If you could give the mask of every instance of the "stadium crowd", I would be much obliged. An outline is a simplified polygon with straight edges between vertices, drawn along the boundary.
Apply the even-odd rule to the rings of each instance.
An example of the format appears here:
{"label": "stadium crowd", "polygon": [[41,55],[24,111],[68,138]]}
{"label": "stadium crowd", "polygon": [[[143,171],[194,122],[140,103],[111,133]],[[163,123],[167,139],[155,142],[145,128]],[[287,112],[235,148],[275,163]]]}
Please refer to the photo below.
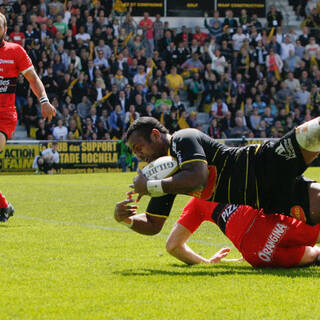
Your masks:
{"label": "stadium crowd", "polygon": [[[57,0],[23,1],[1,0],[0,11],[7,16],[8,22],[7,40],[21,44],[26,50],[45,86],[49,99],[57,110],[57,116],[51,121],[43,121],[38,104],[22,74],[18,79],[16,101],[20,124],[24,124],[28,135],[40,140],[55,139],[114,139],[121,140],[127,127],[139,116],[155,116],[172,132],[182,128],[193,127],[204,131],[214,138],[262,137],[280,137],[293,127],[318,115],[320,108],[320,48],[319,44],[320,10],[316,0],[308,0],[304,8],[296,6],[298,14],[305,16],[300,32],[285,27],[282,14],[272,4],[268,9],[266,18],[267,24],[263,25],[256,14],[248,15],[245,9],[241,10],[241,15],[235,18],[232,10],[227,10],[224,16],[220,16],[218,11],[205,15],[202,26],[194,29],[184,26],[180,29],[172,28],[160,15],[150,18],[147,11],[138,23],[133,18],[130,10],[123,7],[121,1],[98,0],[92,1],[81,0],[61,2]],[[197,118],[199,112],[209,113],[209,121],[203,125]]]}

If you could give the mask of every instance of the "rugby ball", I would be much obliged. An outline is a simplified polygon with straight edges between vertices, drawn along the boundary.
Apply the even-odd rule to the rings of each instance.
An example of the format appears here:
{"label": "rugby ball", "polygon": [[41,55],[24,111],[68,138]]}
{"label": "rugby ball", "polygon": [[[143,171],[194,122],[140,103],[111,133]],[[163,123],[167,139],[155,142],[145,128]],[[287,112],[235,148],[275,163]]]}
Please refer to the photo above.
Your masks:
{"label": "rugby ball", "polygon": [[142,173],[145,175],[148,180],[160,180],[170,176],[174,174],[178,169],[178,165],[176,160],[170,156],[164,156],[157,159],[150,163],[142,169]]}

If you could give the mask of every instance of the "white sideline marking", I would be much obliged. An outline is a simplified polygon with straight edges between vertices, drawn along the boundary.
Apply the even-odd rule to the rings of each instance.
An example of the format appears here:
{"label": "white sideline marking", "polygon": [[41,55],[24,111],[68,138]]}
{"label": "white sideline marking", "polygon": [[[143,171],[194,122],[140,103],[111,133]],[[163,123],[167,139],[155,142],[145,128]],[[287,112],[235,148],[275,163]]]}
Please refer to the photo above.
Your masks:
{"label": "white sideline marking", "polygon": [[[15,214],[14,218],[21,218],[19,219],[38,221],[47,223],[52,224],[82,227],[92,229],[105,230],[121,232],[132,232],[130,229],[105,226],[98,225],[86,224],[81,223],[64,221],[35,217],[16,215]],[[189,239],[188,242],[191,242],[198,243],[210,246],[226,247],[226,246],[235,248],[232,244],[220,243],[212,241],[201,240],[195,239]],[[159,237],[163,237],[167,238],[169,234],[163,233],[161,233],[156,236]]]}

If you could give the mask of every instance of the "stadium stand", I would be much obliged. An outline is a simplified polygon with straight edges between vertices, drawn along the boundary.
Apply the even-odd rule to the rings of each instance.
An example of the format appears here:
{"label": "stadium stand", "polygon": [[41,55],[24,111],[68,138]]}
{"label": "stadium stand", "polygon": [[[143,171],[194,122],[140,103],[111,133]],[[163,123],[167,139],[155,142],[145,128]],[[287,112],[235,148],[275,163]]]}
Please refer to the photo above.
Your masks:
{"label": "stadium stand", "polygon": [[193,26],[195,20],[189,25],[171,26],[171,19],[159,16],[153,17],[146,12],[144,17],[133,17],[130,9],[124,7],[121,1],[97,0],[61,1],[57,0],[23,1],[2,0],[0,4],[0,11],[6,15],[8,20],[7,40],[17,42],[24,46],[45,86],[50,100],[57,109],[57,115],[51,122],[41,123],[38,101],[27,98],[32,94],[22,76],[18,81],[16,103],[19,115],[19,125],[13,139],[54,139],[53,133],[58,124],[67,130],[67,139],[120,139],[129,124],[140,116],[152,115],[156,117],[173,131],[188,127],[194,127],[214,136],[216,131],[220,137],[230,137],[231,132],[249,137],[278,137],[286,133],[291,127],[319,115],[320,57],[319,35],[320,21],[320,6],[317,0],[306,1],[284,0],[267,1],[267,18],[261,19],[255,14],[250,15],[244,10],[236,17],[230,9],[221,17],[218,12],[210,12],[197,21],[199,26]]}

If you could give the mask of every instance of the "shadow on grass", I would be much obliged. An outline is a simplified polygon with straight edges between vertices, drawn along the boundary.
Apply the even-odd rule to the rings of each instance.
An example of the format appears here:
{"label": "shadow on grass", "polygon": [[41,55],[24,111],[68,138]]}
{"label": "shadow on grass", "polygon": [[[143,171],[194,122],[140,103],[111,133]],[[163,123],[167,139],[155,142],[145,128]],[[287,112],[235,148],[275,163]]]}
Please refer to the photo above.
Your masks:
{"label": "shadow on grass", "polygon": [[138,269],[131,269],[120,271],[113,272],[117,274],[124,276],[157,276],[161,275],[168,276],[214,276],[212,277],[231,275],[255,275],[270,275],[282,277],[297,278],[320,278],[320,267],[291,268],[287,269],[263,268],[255,269],[250,266],[233,266],[221,265],[213,266],[209,270],[208,266],[193,266],[181,265],[173,264],[175,265],[170,265],[177,270],[169,270],[151,269],[145,268],[137,270]]}

